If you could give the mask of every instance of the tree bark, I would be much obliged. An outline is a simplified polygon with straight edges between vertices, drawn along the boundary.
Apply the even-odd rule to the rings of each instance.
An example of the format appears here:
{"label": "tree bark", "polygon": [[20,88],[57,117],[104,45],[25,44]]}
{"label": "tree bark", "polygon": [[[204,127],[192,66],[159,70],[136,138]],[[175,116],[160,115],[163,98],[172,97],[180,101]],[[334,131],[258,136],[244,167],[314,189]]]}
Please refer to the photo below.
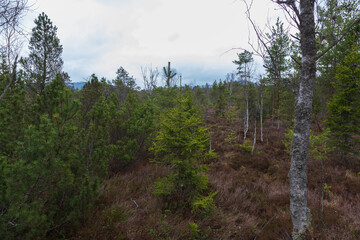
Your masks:
{"label": "tree bark", "polygon": [[298,95],[295,104],[294,136],[292,142],[291,161],[289,174],[290,186],[290,208],[293,225],[292,239],[301,239],[304,235],[311,221],[311,216],[310,211],[307,206],[307,161],[309,146],[309,137],[311,118],[311,114],[316,68],[316,50],[315,33],[314,10],[314,0],[300,0],[300,42],[302,54],[301,71],[300,83]]}
{"label": "tree bark", "polygon": [[247,133],[249,128],[249,117],[248,100],[248,96],[247,79],[247,66],[245,63],[245,80],[244,87],[245,105],[245,111],[244,128],[244,140],[246,140]]}
{"label": "tree bark", "polygon": [[256,137],[257,123],[257,122],[255,117],[254,129],[253,140],[252,153],[253,155],[256,143]]}
{"label": "tree bark", "polygon": [[261,142],[263,142],[263,89],[261,85],[260,90],[260,134]]}

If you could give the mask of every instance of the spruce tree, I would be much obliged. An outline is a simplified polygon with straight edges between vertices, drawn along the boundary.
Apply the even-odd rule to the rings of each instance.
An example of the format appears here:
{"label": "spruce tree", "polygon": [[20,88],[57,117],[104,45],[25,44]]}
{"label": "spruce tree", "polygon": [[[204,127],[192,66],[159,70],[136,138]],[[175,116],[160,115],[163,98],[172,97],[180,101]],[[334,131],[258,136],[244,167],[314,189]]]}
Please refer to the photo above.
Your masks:
{"label": "spruce tree", "polygon": [[[155,184],[155,189],[154,193],[163,196],[170,203],[172,208],[187,206],[193,207],[203,199],[206,199],[203,194],[208,187],[208,179],[205,174],[206,168],[204,165],[204,161],[211,156],[213,156],[211,151],[209,151],[209,135],[207,129],[203,127],[204,123],[198,113],[198,111],[189,95],[185,95],[179,94],[177,98],[177,105],[166,113],[161,121],[159,130],[153,142],[152,150],[155,156],[154,161],[156,164],[169,167],[172,166],[169,173],[166,177],[158,179]],[[211,199],[212,204],[212,195],[209,195]]]}
{"label": "spruce tree", "polygon": [[353,144],[360,141],[354,136],[360,134],[360,87],[359,89],[360,81],[360,55],[358,46],[353,46],[352,50],[349,53],[344,59],[342,64],[337,67],[337,71],[335,77],[337,81],[332,83],[335,90],[335,93],[327,104],[330,115],[326,121],[331,130],[337,148],[342,154],[344,156],[349,153],[355,153],[356,149]]}

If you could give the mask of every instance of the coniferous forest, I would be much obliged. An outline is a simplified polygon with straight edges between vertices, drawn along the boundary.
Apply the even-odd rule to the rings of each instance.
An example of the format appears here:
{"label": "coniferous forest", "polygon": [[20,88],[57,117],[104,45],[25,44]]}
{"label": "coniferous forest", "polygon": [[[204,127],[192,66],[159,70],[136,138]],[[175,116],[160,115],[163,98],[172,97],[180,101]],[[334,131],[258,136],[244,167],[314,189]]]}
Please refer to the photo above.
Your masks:
{"label": "coniferous forest", "polygon": [[[259,39],[257,46],[243,46],[232,63],[234,70],[222,79],[211,79],[203,86],[183,85],[181,74],[171,62],[165,62],[162,68],[141,68],[142,79],[135,79],[120,63],[111,80],[93,73],[81,89],[73,88],[69,74],[63,71],[62,45],[57,33],[57,27],[46,13],[41,13],[35,20],[28,42],[29,53],[25,57],[19,54],[15,40],[20,16],[30,9],[25,0],[12,0],[0,2],[0,30],[7,40],[1,45],[0,97],[0,239],[270,239],[360,239],[360,2],[349,0],[328,0],[318,3],[311,0],[276,1],[299,29],[299,33],[290,33],[280,19],[263,33],[248,17]],[[260,56],[266,74],[259,75],[254,71],[255,56]]]}

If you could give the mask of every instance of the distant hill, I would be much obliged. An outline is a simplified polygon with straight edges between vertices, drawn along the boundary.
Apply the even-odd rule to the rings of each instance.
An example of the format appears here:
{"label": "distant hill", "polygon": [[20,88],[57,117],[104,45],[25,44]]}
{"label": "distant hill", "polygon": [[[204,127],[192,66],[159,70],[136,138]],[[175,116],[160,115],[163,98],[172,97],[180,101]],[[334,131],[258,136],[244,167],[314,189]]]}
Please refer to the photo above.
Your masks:
{"label": "distant hill", "polygon": [[78,90],[81,90],[82,88],[86,83],[87,82],[73,82],[71,83],[67,83],[67,86],[71,87]]}

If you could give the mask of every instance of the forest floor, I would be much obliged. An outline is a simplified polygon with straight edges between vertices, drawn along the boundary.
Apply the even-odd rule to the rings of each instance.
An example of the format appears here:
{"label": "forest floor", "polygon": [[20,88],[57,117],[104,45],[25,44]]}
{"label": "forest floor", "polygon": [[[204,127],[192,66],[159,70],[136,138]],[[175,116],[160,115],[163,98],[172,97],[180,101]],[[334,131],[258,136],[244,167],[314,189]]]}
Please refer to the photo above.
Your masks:
{"label": "forest floor", "polygon": [[[139,161],[124,173],[120,173],[105,182],[93,211],[85,219],[82,226],[74,234],[73,240],[88,239],[240,239],[290,239],[292,225],[289,209],[289,186],[288,175],[290,156],[286,151],[284,143],[286,128],[280,125],[279,129],[268,121],[264,123],[264,141],[260,142],[260,130],[257,129],[257,140],[254,153],[250,150],[253,143],[253,128],[247,134],[249,141],[244,144],[242,123],[228,117],[216,117],[211,109],[205,111],[205,121],[211,132],[212,147],[219,157],[209,163],[209,173],[210,191],[217,192],[214,201],[217,207],[212,215],[207,217],[195,216],[186,210],[173,212],[164,209],[161,198],[153,194],[153,184],[157,178],[166,175],[166,170],[146,160]],[[310,239],[360,239],[360,181],[359,168],[345,164],[335,159],[330,159],[323,162],[323,172],[321,162],[310,157],[308,163],[308,203],[312,217],[311,229],[308,234]],[[321,212],[322,178],[328,187],[324,193],[323,210]]]}

